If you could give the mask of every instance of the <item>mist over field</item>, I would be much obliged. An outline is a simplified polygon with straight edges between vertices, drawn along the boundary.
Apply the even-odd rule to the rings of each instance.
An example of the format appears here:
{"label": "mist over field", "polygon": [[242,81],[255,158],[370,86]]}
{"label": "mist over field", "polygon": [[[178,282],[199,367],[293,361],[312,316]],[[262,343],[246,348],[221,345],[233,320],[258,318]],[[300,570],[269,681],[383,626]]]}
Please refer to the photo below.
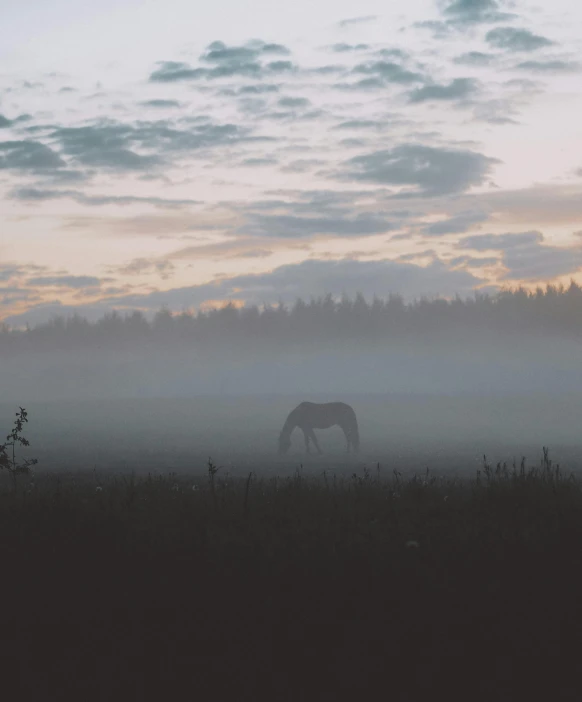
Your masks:
{"label": "mist over field", "polygon": [[[430,469],[471,475],[486,453],[491,460],[538,459],[543,444],[551,447],[555,459],[568,469],[578,470],[581,447],[582,375],[579,370],[581,341],[577,331],[579,287],[572,285],[568,290],[461,301],[406,304],[396,298],[373,302],[324,299],[266,310],[225,308],[208,314],[174,316],[162,311],[150,321],[139,315],[114,315],[92,324],[80,319],[61,320],[24,332],[4,330],[2,337],[0,422],[7,427],[14,408],[23,404],[30,414],[29,436],[44,468],[95,468],[113,470],[201,472],[209,456],[234,474],[253,469],[271,474],[293,471],[301,462],[312,474],[331,469],[344,471],[376,464],[407,471]],[[295,430],[289,455],[277,456],[277,438],[287,415],[301,401],[321,402],[342,401],[352,405],[358,418],[362,443],[360,454],[346,456],[344,436],[338,427],[316,431],[324,454],[306,456],[301,431]]]}

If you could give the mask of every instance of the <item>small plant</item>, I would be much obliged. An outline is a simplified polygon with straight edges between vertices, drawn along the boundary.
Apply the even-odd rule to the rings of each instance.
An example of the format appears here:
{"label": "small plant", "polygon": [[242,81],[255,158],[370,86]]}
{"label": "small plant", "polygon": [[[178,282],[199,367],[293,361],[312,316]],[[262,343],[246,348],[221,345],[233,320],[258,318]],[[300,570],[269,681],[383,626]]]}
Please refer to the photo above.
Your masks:
{"label": "small plant", "polygon": [[245,514],[247,511],[249,494],[251,482],[253,476],[253,472],[251,471],[247,479],[245,487],[244,504],[244,508]]}
{"label": "small plant", "polygon": [[214,508],[217,509],[217,500],[215,484],[215,476],[219,469],[212,461],[211,457],[209,457],[207,464],[209,482]]}
{"label": "small plant", "polygon": [[16,445],[29,446],[29,442],[26,438],[22,436],[23,425],[28,422],[28,418],[26,410],[20,406],[19,410],[16,414],[16,418],[13,429],[7,437],[6,443],[0,445],[0,469],[7,469],[12,479],[14,491],[16,491],[17,485],[17,476],[20,474],[28,474],[30,471],[30,467],[38,463],[38,459],[25,459],[22,463],[17,463],[16,456]]}

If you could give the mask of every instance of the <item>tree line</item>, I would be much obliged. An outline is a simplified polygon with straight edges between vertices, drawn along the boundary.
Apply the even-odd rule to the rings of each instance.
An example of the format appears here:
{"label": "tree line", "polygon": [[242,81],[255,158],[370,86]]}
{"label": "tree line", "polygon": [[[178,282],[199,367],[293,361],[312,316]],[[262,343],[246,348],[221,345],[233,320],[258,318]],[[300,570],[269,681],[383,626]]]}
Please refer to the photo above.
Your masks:
{"label": "tree line", "polygon": [[499,292],[493,295],[477,293],[470,298],[434,299],[421,298],[408,303],[398,294],[367,300],[362,296],[336,298],[330,294],[309,300],[297,299],[293,305],[237,306],[233,302],[219,308],[172,314],[168,309],[161,309],[149,320],[142,311],[108,313],[93,323],[79,315],[59,317],[31,328],[15,329],[0,323],[0,354],[88,348],[128,348],[143,345],[189,344],[212,345],[229,343],[247,345],[259,344],[292,345],[314,342],[407,340],[413,337],[443,338],[501,334],[554,334],[576,338],[582,336],[582,287],[572,281],[568,287],[551,285],[531,291],[521,288]]}

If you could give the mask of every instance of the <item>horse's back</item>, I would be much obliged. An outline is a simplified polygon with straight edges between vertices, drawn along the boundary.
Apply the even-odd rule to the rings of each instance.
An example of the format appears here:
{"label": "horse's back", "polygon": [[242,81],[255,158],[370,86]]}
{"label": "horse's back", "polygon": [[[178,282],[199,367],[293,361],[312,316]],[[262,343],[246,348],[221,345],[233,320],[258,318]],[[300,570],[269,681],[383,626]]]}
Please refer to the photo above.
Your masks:
{"label": "horse's back", "polygon": [[341,402],[334,402],[330,403],[327,403],[320,405],[327,413],[338,416],[344,416],[346,415],[355,416],[355,412],[351,406],[345,403]]}
{"label": "horse's back", "polygon": [[297,410],[302,409],[320,409],[333,411],[336,410],[344,411],[347,410],[353,412],[353,408],[349,405],[345,403],[341,402],[319,403],[315,403],[306,401],[300,403],[296,408]]}
{"label": "horse's back", "polygon": [[345,420],[349,421],[355,418],[355,413],[352,407],[346,403],[340,402],[323,403],[303,402],[297,406],[293,412],[298,420],[306,421],[316,428],[327,428],[336,424],[342,424]]}

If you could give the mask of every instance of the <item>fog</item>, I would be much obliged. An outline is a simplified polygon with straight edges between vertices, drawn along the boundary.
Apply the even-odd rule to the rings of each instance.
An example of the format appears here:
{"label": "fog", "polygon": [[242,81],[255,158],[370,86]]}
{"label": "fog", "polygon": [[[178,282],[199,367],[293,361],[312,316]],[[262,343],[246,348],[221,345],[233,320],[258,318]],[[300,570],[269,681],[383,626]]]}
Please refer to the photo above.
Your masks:
{"label": "fog", "polygon": [[228,346],[222,349],[180,348],[43,352],[1,359],[2,400],[13,402],[84,399],[161,398],[184,398],[202,395],[221,396],[225,395],[370,394],[468,394],[495,395],[543,393],[582,392],[580,361],[581,344],[576,341],[538,337],[487,346],[480,342],[475,344],[469,335],[466,339],[431,344],[430,339],[384,347],[360,342],[345,342],[340,345],[318,344],[292,349],[255,349],[251,351]]}
{"label": "fog", "polygon": [[[382,470],[431,470],[473,474],[486,454],[490,461],[522,459],[537,463],[543,444],[550,447],[553,458],[566,470],[578,470],[581,444],[582,378],[577,327],[578,305],[572,305],[572,293],[562,292],[552,298],[554,308],[547,314],[548,297],[538,298],[534,324],[523,299],[507,325],[501,302],[484,322],[478,303],[427,303],[424,307],[400,306],[409,316],[397,326],[394,322],[394,301],[382,306],[386,328],[371,316],[372,305],[351,306],[342,326],[332,328],[344,302],[320,311],[319,325],[312,319],[297,325],[297,307],[287,313],[278,330],[266,314],[227,311],[211,329],[207,317],[189,318],[190,334],[176,333],[180,320],[163,312],[150,324],[140,317],[110,319],[108,323],[60,322],[27,332],[4,330],[0,337],[0,426],[7,433],[17,406],[25,406],[31,418],[25,433],[32,443],[28,453],[39,458],[39,469],[203,472],[209,456],[226,471],[240,475],[250,470],[275,475],[295,470],[300,465],[314,474],[324,470],[352,471],[380,464]],[[324,455],[305,455],[302,432],[294,430],[290,452],[282,457],[277,454],[278,435],[288,413],[300,402],[344,401],[354,406],[362,435],[359,455],[346,455],[344,437],[339,427],[316,431]],[[194,328],[205,322],[204,335]]]}

